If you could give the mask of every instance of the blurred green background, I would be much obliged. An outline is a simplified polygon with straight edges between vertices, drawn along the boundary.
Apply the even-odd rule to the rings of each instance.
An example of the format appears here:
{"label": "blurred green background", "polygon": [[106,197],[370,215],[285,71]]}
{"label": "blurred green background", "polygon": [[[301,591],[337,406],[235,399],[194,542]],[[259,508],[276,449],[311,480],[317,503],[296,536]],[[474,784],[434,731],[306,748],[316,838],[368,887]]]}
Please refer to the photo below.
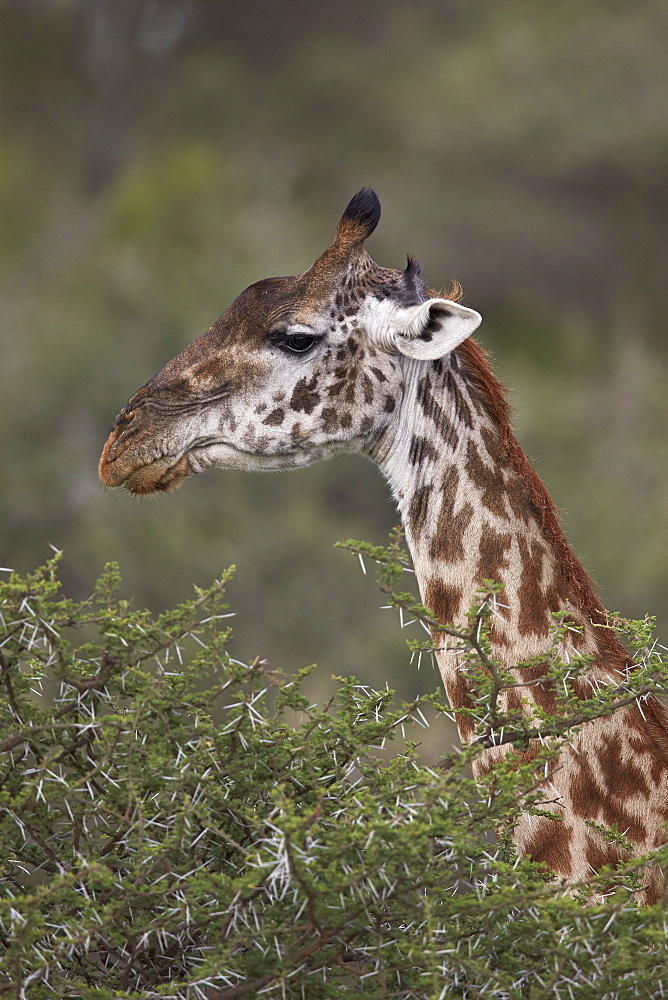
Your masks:
{"label": "blurred green background", "polygon": [[513,388],[518,436],[563,511],[566,532],[612,610],[668,617],[668,504],[665,245],[668,136],[668,8],[664,0],[600,0],[513,2],[451,0],[215,3],[202,0],[5,0],[1,9],[4,83],[1,224],[2,391],[0,398],[2,563],[24,571],[47,558],[49,542],[65,550],[64,578],[75,595],[87,593],[106,559],[120,560],[126,593],[158,610],[185,597],[231,562],[240,566],[230,594],[237,618],[235,649],[244,659],[260,653],[288,670],[317,660],[321,696],[332,673],[353,673],[369,684],[394,686],[407,696],[436,686],[434,673],[410,667],[402,633],[352,556],[332,547],[347,535],[382,542],[397,518],[380,474],[362,458],[343,458],[297,473],[260,476],[209,471],[173,495],[142,502],[99,486],[95,468],[109,423],[130,395],[217,317],[241,289],[262,276],[302,272],[328,244],[343,207],[363,184],[377,189],[385,214],[368,248],[379,264],[401,267],[408,249],[422,257],[427,283],[437,287],[457,276],[470,305],[484,313],[480,340],[495,353],[500,377]]}

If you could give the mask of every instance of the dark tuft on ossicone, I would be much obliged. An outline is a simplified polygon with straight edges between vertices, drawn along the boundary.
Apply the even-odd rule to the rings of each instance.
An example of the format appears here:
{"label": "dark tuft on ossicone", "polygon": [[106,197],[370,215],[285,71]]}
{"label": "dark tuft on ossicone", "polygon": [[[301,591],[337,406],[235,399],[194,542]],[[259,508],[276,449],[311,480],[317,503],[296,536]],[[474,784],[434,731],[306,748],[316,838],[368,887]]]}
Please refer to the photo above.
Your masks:
{"label": "dark tuft on ossicone", "polygon": [[355,223],[359,226],[361,239],[365,239],[373,233],[379,221],[381,213],[380,201],[373,190],[365,187],[355,194],[344,211],[341,222],[345,221]]}
{"label": "dark tuft on ossicone", "polygon": [[403,290],[404,305],[413,305],[425,300],[425,293],[424,284],[421,278],[422,268],[420,261],[414,256],[410,254],[407,257],[407,266],[401,274]]}
{"label": "dark tuft on ossicone", "polygon": [[404,273],[407,280],[414,281],[419,278],[422,272],[422,265],[418,258],[411,254],[407,254],[407,264]]}
{"label": "dark tuft on ossicone", "polygon": [[406,294],[414,301],[419,302],[423,300],[425,296],[423,282],[421,278],[422,266],[419,260],[414,256],[410,254],[407,257],[407,264],[403,273],[403,277]]}

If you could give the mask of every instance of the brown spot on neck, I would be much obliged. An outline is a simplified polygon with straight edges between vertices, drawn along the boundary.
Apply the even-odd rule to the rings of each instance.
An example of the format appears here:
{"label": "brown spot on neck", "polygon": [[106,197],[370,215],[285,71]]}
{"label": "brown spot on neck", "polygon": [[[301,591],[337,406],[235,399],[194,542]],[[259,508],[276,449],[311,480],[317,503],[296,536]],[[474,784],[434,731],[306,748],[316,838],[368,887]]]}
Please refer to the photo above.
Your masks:
{"label": "brown spot on neck", "polygon": [[424,436],[414,435],[411,441],[409,452],[409,461],[414,465],[421,465],[424,461],[429,460],[436,461],[438,458],[438,454],[431,441]]}
{"label": "brown spot on neck", "polygon": [[520,585],[518,589],[519,612],[518,623],[518,631],[521,636],[533,634],[544,637],[548,636],[551,623],[550,612],[559,610],[557,606],[550,606],[547,601],[545,592],[542,586],[543,566],[546,551],[540,544],[529,541],[522,536],[518,536],[519,551],[522,565]]}
{"label": "brown spot on neck", "polygon": [[502,478],[498,472],[484,461],[473,439],[469,439],[467,446],[466,470],[472,484],[479,494],[480,502],[492,513],[498,517],[509,520],[504,502],[504,491]]}
{"label": "brown spot on neck", "polygon": [[432,391],[431,380],[429,375],[425,374],[420,381],[417,392],[417,400],[427,418],[431,420],[438,425],[445,420],[445,415],[442,407],[435,398]]}
{"label": "brown spot on neck", "polygon": [[448,584],[436,577],[427,582],[424,594],[425,603],[439,621],[446,626],[453,623],[460,613],[463,595],[462,588]]}
{"label": "brown spot on neck", "polygon": [[619,733],[604,733],[596,750],[596,755],[602,784],[610,796],[623,799],[637,795],[642,795],[646,800],[650,795],[650,788],[647,778],[639,764],[624,753],[626,743],[628,751],[628,741]]}
{"label": "brown spot on neck", "polygon": [[459,387],[457,377],[453,374],[452,370],[448,370],[446,374],[446,386],[447,390],[450,395],[454,412],[458,420],[462,422],[468,429],[472,429],[473,425],[473,419],[470,407],[465,396]]}
{"label": "brown spot on neck", "polygon": [[444,684],[449,703],[455,714],[455,719],[462,742],[466,743],[473,737],[475,730],[475,722],[473,718],[467,715],[462,715],[459,710],[463,708],[470,709],[475,706],[471,698],[471,684],[458,671],[454,671],[444,679]]}
{"label": "brown spot on neck", "polygon": [[536,664],[532,666],[521,668],[519,672],[523,680],[528,682],[525,691],[527,698],[550,714],[556,714],[558,707],[554,681],[540,679],[546,674],[546,664]]}
{"label": "brown spot on neck", "polygon": [[414,538],[418,538],[423,530],[428,511],[430,497],[433,489],[432,485],[427,484],[417,488],[410,502],[408,510],[408,519],[411,533]]}
{"label": "brown spot on neck", "polygon": [[467,501],[455,516],[455,510],[460,479],[459,470],[454,466],[450,466],[445,473],[441,487],[441,504],[435,533],[431,541],[429,553],[431,559],[441,559],[446,562],[454,562],[464,558],[464,547],[463,542],[464,536],[473,516],[473,508]]}
{"label": "brown spot on neck", "polygon": [[498,532],[489,525],[484,525],[479,543],[479,557],[476,572],[476,582],[481,583],[486,579],[499,583],[504,583],[502,571],[508,568],[508,553],[512,538],[511,534]]}
{"label": "brown spot on neck", "polygon": [[[629,736],[629,745],[635,752],[644,754],[643,764],[650,781],[657,785],[663,780],[668,772],[668,715],[664,706],[655,697],[642,702],[642,714],[637,704],[630,705],[623,714],[623,724]],[[664,804],[666,821],[668,819],[668,800]]]}
{"label": "brown spot on neck", "polygon": [[573,829],[566,822],[544,818],[534,818],[533,823],[538,826],[524,846],[524,851],[531,860],[538,863],[543,863],[551,871],[565,878],[570,878],[572,874],[572,849]]}
{"label": "brown spot on neck", "polygon": [[[605,746],[602,740],[596,749],[595,755],[580,753],[577,758],[577,770],[571,782],[570,795],[572,810],[575,815],[609,827],[615,824],[620,832],[635,844],[644,845],[648,835],[647,825],[636,806],[632,812],[627,796],[617,796],[608,784],[609,772],[605,775],[600,773],[600,754],[605,752]],[[616,859],[603,861],[592,865],[597,870],[603,864],[612,863],[623,855],[618,853]],[[623,774],[619,774],[616,780],[624,782]],[[594,773],[594,762],[597,768]],[[627,766],[628,760],[623,766]]]}

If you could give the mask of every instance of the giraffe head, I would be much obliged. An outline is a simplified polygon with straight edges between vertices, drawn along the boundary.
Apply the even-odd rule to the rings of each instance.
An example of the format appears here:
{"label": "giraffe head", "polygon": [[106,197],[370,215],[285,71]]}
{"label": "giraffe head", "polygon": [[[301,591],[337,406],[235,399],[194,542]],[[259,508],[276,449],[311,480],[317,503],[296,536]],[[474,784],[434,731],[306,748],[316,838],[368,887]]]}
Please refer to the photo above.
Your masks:
{"label": "giraffe head", "polygon": [[342,451],[371,451],[387,430],[401,402],[408,367],[445,356],[472,333],[481,320],[479,314],[451,300],[426,295],[417,261],[410,259],[404,271],[376,266],[364,248],[364,240],[374,231],[381,213],[377,195],[365,188],[352,198],[340,221],[332,244],[303,275],[263,279],[244,290],[209,330],[171,361],[132,397],[114,421],[100,461],[99,472],[105,486],[124,486],[135,495],[175,489],[189,475],[213,467],[259,470],[300,467]]}

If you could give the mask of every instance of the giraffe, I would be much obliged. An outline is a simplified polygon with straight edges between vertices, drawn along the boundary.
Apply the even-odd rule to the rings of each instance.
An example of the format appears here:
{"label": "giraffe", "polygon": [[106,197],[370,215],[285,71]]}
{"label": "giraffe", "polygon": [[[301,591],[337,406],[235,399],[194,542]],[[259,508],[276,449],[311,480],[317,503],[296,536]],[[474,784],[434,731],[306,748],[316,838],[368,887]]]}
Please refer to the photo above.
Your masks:
{"label": "giraffe", "polygon": [[[592,582],[569,547],[548,494],[513,436],[505,393],[472,335],[482,316],[461,304],[458,286],[444,298],[424,288],[419,261],[410,256],[403,271],[379,267],[367,253],[364,243],[377,226],[381,207],[375,192],[362,188],[345,208],[332,244],[303,275],[262,279],[243,291],[215,323],[135,393],[113,422],[98,468],[102,483],[140,495],[174,490],[189,476],[213,467],[253,470],[298,468],[341,452],[363,452],[379,466],[398,504],[423,601],[442,623],[463,624],[481,581],[493,579],[504,584],[503,606],[490,632],[493,655],[506,668],[546,653],[554,611],[566,612],[574,626],[562,641],[562,657],[585,652],[594,658],[586,676],[591,684],[604,683],[628,665],[626,651],[610,628]],[[551,810],[561,812],[561,821],[544,817],[522,817],[514,833],[519,852],[547,865],[560,882],[573,883],[624,857],[623,849],[602,837],[587,821],[624,832],[639,854],[665,843],[664,824],[668,818],[668,717],[655,699],[638,707],[635,703],[583,726],[550,775]],[[442,647],[435,654],[463,743],[473,738],[473,721],[456,711],[470,705],[469,688],[459,672],[457,653]],[[507,708],[530,712],[533,703],[555,712],[555,692],[540,680],[541,668],[525,668],[526,696],[507,692]],[[652,866],[646,870],[641,900],[652,903],[663,894],[661,872]],[[478,763],[478,775],[490,769],[506,749],[489,748]]]}

